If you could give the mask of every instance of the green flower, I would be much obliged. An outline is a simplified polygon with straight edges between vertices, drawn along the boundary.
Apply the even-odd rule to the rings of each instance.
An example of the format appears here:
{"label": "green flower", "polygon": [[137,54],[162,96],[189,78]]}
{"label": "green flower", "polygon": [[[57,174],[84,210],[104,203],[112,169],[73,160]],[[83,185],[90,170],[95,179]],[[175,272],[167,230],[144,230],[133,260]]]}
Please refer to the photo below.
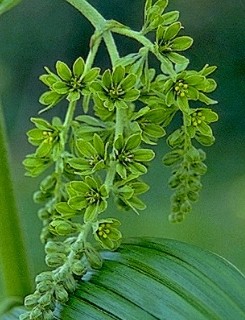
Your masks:
{"label": "green flower", "polygon": [[89,175],[101,169],[105,168],[105,161],[107,157],[107,145],[105,146],[103,141],[98,134],[94,134],[92,143],[89,142],[83,139],[76,140],[76,150],[79,157],[68,160],[68,164],[75,169],[75,173],[83,175]]}
{"label": "green flower", "polygon": [[106,219],[100,220],[93,225],[93,232],[95,240],[99,242],[103,248],[111,250],[114,250],[118,248],[121,242],[122,235],[118,228],[121,224],[118,220],[112,218],[108,218]]}
{"label": "green flower", "polygon": [[157,30],[156,35],[156,42],[158,50],[162,55],[166,57],[172,62],[178,64],[183,64],[188,63],[188,59],[181,55],[176,52],[186,51],[192,44],[194,40],[190,37],[186,36],[177,36],[180,31],[183,27],[182,27],[180,22],[175,22],[168,26],[164,25],[160,25]]}
{"label": "green flower", "polygon": [[140,92],[134,88],[137,80],[135,74],[131,74],[125,75],[125,68],[121,66],[118,66],[112,71],[108,69],[103,73],[102,80],[95,81],[91,86],[94,91],[103,102],[105,107],[110,111],[114,110],[115,107],[124,108],[128,107],[127,103],[138,99]]}
{"label": "green flower", "polygon": [[31,118],[31,120],[36,126],[36,128],[32,129],[27,132],[28,137],[28,141],[33,145],[38,147],[36,150],[35,154],[37,158],[43,158],[52,157],[54,161],[59,157],[61,148],[60,141],[60,137],[59,135],[62,129],[62,124],[60,118],[54,117],[51,124],[47,121],[43,119],[39,118]]}
{"label": "green flower", "polygon": [[80,230],[79,229],[80,225],[72,222],[66,219],[60,218],[52,221],[49,225],[49,230],[52,234],[56,235],[65,236],[76,232]]}
{"label": "green flower", "polygon": [[107,201],[108,193],[106,187],[98,181],[91,177],[86,176],[84,181],[73,181],[67,184],[67,190],[69,197],[68,204],[72,209],[79,210],[84,210],[84,220],[85,222],[94,220],[98,214],[106,210],[107,206]]}
{"label": "green flower", "polygon": [[90,83],[96,79],[99,73],[100,69],[98,68],[93,68],[87,71],[85,67],[84,61],[80,56],[73,64],[72,70],[63,62],[57,60],[56,67],[57,75],[51,71],[46,67],[47,74],[40,76],[40,80],[49,87],[49,91],[43,93],[39,99],[40,103],[48,106],[41,111],[44,111],[51,108],[57,104],[61,100],[65,98],[69,101],[75,101],[80,99],[82,95],[90,95],[89,87]]}
{"label": "green flower", "polygon": [[164,93],[166,94],[166,102],[167,106],[176,105],[182,112],[189,113],[190,109],[189,107],[188,100],[198,100],[208,105],[211,104],[217,103],[216,101],[209,98],[205,93],[208,93],[214,91],[216,87],[216,82],[212,79],[205,77],[214,71],[216,67],[210,67],[206,66],[200,71],[189,71],[185,70],[178,74],[176,80],[170,79],[164,81],[163,86]]}
{"label": "green flower", "polygon": [[189,119],[188,132],[191,138],[195,137],[198,141],[198,137],[205,136],[213,138],[213,133],[211,128],[208,123],[216,122],[218,120],[218,116],[215,112],[210,109],[203,108],[193,109],[189,116]]}
{"label": "green flower", "polygon": [[120,209],[124,209],[127,210],[131,209],[138,214],[139,214],[138,210],[144,210],[147,206],[139,199],[138,195],[144,193],[149,190],[149,186],[145,183],[141,181],[137,180],[132,177],[129,177],[128,179],[121,181],[116,182],[114,185],[114,193],[116,197],[117,201],[117,204]]}
{"label": "green flower", "polygon": [[154,152],[150,149],[139,149],[141,141],[141,137],[139,133],[131,135],[125,141],[121,135],[119,136],[114,145],[115,149],[115,157],[117,162],[116,167],[116,171],[122,179],[126,179],[129,173],[135,177],[139,177],[138,176],[146,173],[148,168],[142,163],[151,161],[155,156]]}
{"label": "green flower", "polygon": [[52,160],[51,159],[46,157],[40,158],[35,155],[37,154],[29,154],[31,155],[27,155],[23,162],[23,166],[24,165],[27,172],[24,174],[27,176],[36,177],[38,176],[44,171],[52,164]]}
{"label": "green flower", "polygon": [[140,131],[142,138],[142,139],[145,143],[153,145],[156,144],[157,140],[165,135],[166,133],[161,124],[163,123],[166,117],[165,113],[165,109],[161,108],[157,108],[151,109],[149,107],[145,107],[134,113],[131,119],[133,123],[133,125],[137,127],[138,131]]}

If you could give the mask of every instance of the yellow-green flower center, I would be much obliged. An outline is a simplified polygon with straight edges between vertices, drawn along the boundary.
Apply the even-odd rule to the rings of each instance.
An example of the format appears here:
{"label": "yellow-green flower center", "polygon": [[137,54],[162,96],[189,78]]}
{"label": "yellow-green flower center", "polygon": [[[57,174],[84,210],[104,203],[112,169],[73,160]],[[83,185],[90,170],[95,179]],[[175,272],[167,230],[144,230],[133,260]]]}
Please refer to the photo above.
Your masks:
{"label": "yellow-green flower center", "polygon": [[184,83],[183,80],[180,80],[176,83],[175,84],[174,89],[176,94],[181,97],[185,97],[187,95],[188,91],[188,84]]}
{"label": "yellow-green flower center", "polygon": [[100,224],[100,225],[97,231],[98,236],[103,238],[105,239],[107,238],[109,233],[111,233],[110,226],[110,224],[108,223],[104,223]]}
{"label": "yellow-green flower center", "polygon": [[45,131],[44,129],[43,134],[43,135],[45,143],[49,143],[51,144],[53,142],[54,138],[54,133],[50,131]]}
{"label": "yellow-green flower center", "polygon": [[191,122],[193,126],[197,126],[201,124],[204,120],[205,122],[205,117],[201,111],[197,112],[194,112],[191,116]]}

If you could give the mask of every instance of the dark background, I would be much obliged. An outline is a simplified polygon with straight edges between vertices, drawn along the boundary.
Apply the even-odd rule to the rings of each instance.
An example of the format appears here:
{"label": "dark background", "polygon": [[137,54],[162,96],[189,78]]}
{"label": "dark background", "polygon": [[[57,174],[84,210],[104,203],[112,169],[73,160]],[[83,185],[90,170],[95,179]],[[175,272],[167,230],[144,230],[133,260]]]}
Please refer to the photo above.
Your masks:
{"label": "dark background", "polygon": [[[218,69],[214,76],[218,84],[218,90],[211,96],[220,102],[213,107],[219,114],[221,120],[213,126],[217,144],[207,150],[207,157],[208,172],[203,179],[204,186],[200,200],[194,207],[192,214],[181,224],[173,225],[168,222],[170,192],[167,186],[167,180],[170,174],[169,169],[162,166],[161,157],[167,150],[164,139],[156,149],[157,155],[146,178],[152,188],[144,198],[149,207],[139,216],[131,212],[117,214],[123,222],[122,230],[126,236],[137,235],[157,236],[182,240],[213,251],[225,257],[245,272],[245,174],[244,75],[244,47],[245,25],[244,21],[245,5],[244,0],[231,1],[227,0],[220,1],[172,0],[169,8],[181,11],[180,20],[185,28],[185,34],[194,37],[194,45],[186,54],[191,60],[190,68],[201,69],[204,64],[217,65]],[[36,215],[38,206],[32,203],[32,194],[37,189],[38,179],[24,178],[24,170],[21,163],[27,153],[33,152],[32,148],[27,142],[25,132],[31,128],[30,117],[35,116],[40,108],[38,98],[45,88],[38,80],[38,76],[43,73],[44,65],[52,68],[58,59],[66,62],[70,65],[79,56],[85,57],[88,50],[89,38],[93,30],[89,23],[73,8],[64,1],[56,0],[25,0],[13,10],[0,17],[0,93],[3,103],[10,149],[12,170],[22,225],[25,231],[27,247],[32,264],[33,275],[44,268],[42,247],[39,241],[40,222]],[[138,30],[141,26],[144,0],[93,0],[89,1],[108,19],[113,18]],[[122,54],[130,53],[135,43],[117,35],[116,39]],[[101,50],[98,60],[103,68],[107,66],[108,60],[105,50]],[[59,112],[61,116],[65,111],[57,108],[53,114]],[[48,119],[51,115],[44,114]]]}

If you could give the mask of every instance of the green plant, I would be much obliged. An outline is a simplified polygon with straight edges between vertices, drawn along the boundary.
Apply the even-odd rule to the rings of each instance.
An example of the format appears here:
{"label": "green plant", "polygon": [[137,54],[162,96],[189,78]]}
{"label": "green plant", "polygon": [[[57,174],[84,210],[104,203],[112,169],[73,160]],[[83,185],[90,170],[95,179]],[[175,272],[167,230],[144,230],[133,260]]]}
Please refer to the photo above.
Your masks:
{"label": "green plant", "polygon": [[[91,269],[100,269],[102,265],[101,249],[114,251],[119,247],[121,242],[120,221],[107,215],[109,205],[115,210],[109,199],[114,198],[117,207],[122,210],[132,210],[137,214],[146,207],[139,196],[150,188],[142,179],[155,154],[151,147],[157,144],[158,140],[165,136],[170,150],[163,158],[164,164],[172,168],[172,175],[168,183],[174,191],[171,201],[172,210],[168,220],[179,223],[191,211],[192,205],[198,198],[201,187],[201,176],[206,172],[205,153],[199,146],[210,146],[215,142],[210,123],[218,120],[217,114],[207,106],[217,103],[207,95],[216,89],[216,83],[210,76],[217,67],[206,65],[198,71],[188,69],[189,61],[182,53],[192,45],[193,40],[187,36],[179,35],[183,28],[179,20],[179,11],[166,12],[167,0],[145,1],[143,28],[138,32],[114,20],[105,20],[96,9],[84,0],[66,0],[87,18],[96,29],[91,38],[89,52],[87,58],[78,57],[71,67],[58,60],[53,71],[46,67],[46,73],[40,76],[40,80],[47,86],[47,91],[41,95],[40,102],[44,107],[40,113],[59,106],[61,101],[68,103],[64,121],[56,116],[49,121],[41,117],[30,119],[36,126],[27,133],[29,142],[36,147],[35,152],[27,156],[24,163],[28,176],[35,177],[47,171],[48,173],[40,184],[40,188],[34,195],[35,202],[44,204],[37,214],[43,223],[41,240],[45,245],[46,263],[51,269],[36,276],[36,291],[25,298],[25,306],[29,310],[21,315],[19,319],[53,319],[53,312],[57,303],[67,303],[70,293],[75,291],[79,279]],[[141,46],[139,51],[120,57],[112,33],[119,34],[136,40]],[[93,64],[101,42],[105,43],[111,62],[111,68],[104,71]],[[157,59],[159,65],[152,68],[151,55]],[[180,127],[176,123],[175,118],[180,120]]]}

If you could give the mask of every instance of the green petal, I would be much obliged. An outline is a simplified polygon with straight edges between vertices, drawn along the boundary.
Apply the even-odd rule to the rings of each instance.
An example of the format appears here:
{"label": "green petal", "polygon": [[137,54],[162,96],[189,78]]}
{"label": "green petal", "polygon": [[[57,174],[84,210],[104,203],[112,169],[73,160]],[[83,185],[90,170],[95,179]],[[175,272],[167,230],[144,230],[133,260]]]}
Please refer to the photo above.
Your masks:
{"label": "green petal", "polygon": [[202,112],[205,117],[205,121],[209,122],[213,122],[218,121],[218,114],[213,111],[209,109],[197,109],[200,110]]}
{"label": "green petal", "polygon": [[56,204],[55,208],[59,214],[60,213],[63,217],[67,218],[70,218],[76,215],[76,211],[69,206],[67,202],[60,202]]}
{"label": "green petal", "polygon": [[79,181],[73,181],[69,183],[68,186],[73,189],[76,193],[79,193],[84,194],[90,190],[88,186],[85,182]]}
{"label": "green petal", "polygon": [[127,75],[125,79],[122,80],[121,85],[122,89],[125,91],[126,91],[132,88],[132,86],[133,88],[135,84],[137,79],[135,75],[134,74],[130,74],[128,75]]}
{"label": "green petal", "polygon": [[78,78],[80,78],[82,75],[84,71],[84,60],[80,57],[78,58],[77,58],[73,65],[73,74]]}
{"label": "green petal", "polygon": [[28,137],[34,140],[43,140],[45,138],[43,134],[43,130],[42,130],[35,128],[30,130],[27,133]]}
{"label": "green petal", "polygon": [[128,165],[128,169],[133,173],[131,174],[138,176],[144,174],[148,173],[147,172],[147,168],[142,164],[137,162],[133,162]]}
{"label": "green petal", "polygon": [[188,88],[188,92],[187,94],[189,99],[197,101],[195,100],[198,100],[199,96],[199,92],[196,88],[192,87],[190,87]]}
{"label": "green petal", "polygon": [[105,153],[105,148],[103,140],[102,140],[98,134],[94,134],[93,139],[93,143],[94,147],[99,155],[103,157]]}
{"label": "green petal", "polygon": [[133,152],[134,156],[134,160],[137,161],[150,161],[155,157],[155,153],[152,150],[148,149],[138,149]]}
{"label": "green petal", "polygon": [[166,133],[164,129],[159,125],[155,124],[146,124],[144,127],[144,132],[148,135],[154,138],[158,138],[163,137]]}
{"label": "green petal", "polygon": [[51,127],[50,123],[45,120],[41,118],[33,118],[33,117],[29,120],[35,124],[38,129],[43,130],[51,130],[49,129],[53,130],[52,125]]}
{"label": "green petal", "polygon": [[209,98],[209,97],[204,94],[200,92],[199,95],[199,100],[203,102],[208,105],[212,104],[216,104],[218,102],[214,100]]}
{"label": "green petal", "polygon": [[66,81],[70,81],[71,77],[72,77],[72,73],[70,69],[64,62],[58,61],[56,63],[56,68],[57,72],[61,79],[65,80]]}
{"label": "green petal", "polygon": [[192,45],[193,41],[194,40],[190,37],[186,36],[181,36],[183,37],[178,37],[173,40],[172,41],[171,46],[172,50],[178,51],[182,51],[186,50]]}
{"label": "green petal", "polygon": [[88,83],[93,81],[98,77],[100,70],[100,68],[93,68],[87,72],[84,77],[83,80],[84,83]]}
{"label": "green petal", "polygon": [[191,75],[184,78],[185,83],[186,82],[190,85],[194,86],[202,83],[205,81],[205,77],[200,75]]}
{"label": "green petal", "polygon": [[181,28],[181,23],[179,22],[175,22],[165,29],[164,36],[164,40],[170,40],[174,38],[179,32]]}
{"label": "green petal", "polygon": [[[168,25],[173,23],[179,19],[179,11],[169,11],[171,12],[164,13],[162,16],[163,21],[162,24],[164,25]],[[167,1],[164,2],[168,3]]]}
{"label": "green petal", "polygon": [[96,217],[98,213],[98,209],[96,205],[89,205],[86,209],[84,216],[84,221],[85,223],[90,221],[94,221],[94,220]]}
{"label": "green petal", "polygon": [[134,134],[129,137],[126,141],[125,146],[125,150],[127,151],[132,150],[136,148],[140,145],[142,138],[141,140],[141,135],[137,133],[138,134]]}
{"label": "green petal", "polygon": [[124,100],[127,101],[133,101],[137,100],[140,94],[140,91],[136,89],[132,89],[128,91],[127,90],[123,97]]}
{"label": "green petal", "polygon": [[45,157],[49,155],[52,149],[52,143],[51,143],[44,141],[39,145],[39,146],[36,151],[36,156],[41,157]]}
{"label": "green petal", "polygon": [[61,95],[56,92],[52,91],[48,91],[46,92],[45,92],[40,96],[39,101],[41,104],[46,105],[52,105],[56,104],[59,100],[60,99],[62,98],[62,95]]}
{"label": "green petal", "polygon": [[86,157],[91,158],[89,157],[94,157],[98,154],[96,150],[92,145],[91,143],[87,142],[87,141],[82,139],[78,139],[76,142],[76,146],[79,152]]}
{"label": "green petal", "polygon": [[72,209],[79,210],[83,209],[87,207],[87,201],[83,198],[85,197],[80,196],[77,196],[73,197],[68,200],[68,204]]}
{"label": "green petal", "polygon": [[69,89],[66,84],[67,83],[65,83],[61,81],[57,81],[59,82],[55,82],[52,86],[52,89],[59,94],[64,94],[68,93]]}
{"label": "green petal", "polygon": [[79,91],[73,91],[69,93],[67,97],[67,99],[70,103],[71,102],[79,100],[81,95]]}
{"label": "green petal", "polygon": [[89,176],[87,176],[86,178],[85,176],[85,181],[87,184],[89,189],[91,189],[91,188],[95,190],[99,189],[98,188],[98,184],[96,180]]}
{"label": "green petal", "polygon": [[107,88],[110,88],[112,83],[112,78],[111,73],[109,69],[107,69],[104,73],[102,77],[102,81],[103,85]]}
{"label": "green petal", "polygon": [[117,66],[113,71],[112,76],[112,80],[114,85],[116,85],[120,83],[123,79],[125,75],[125,71],[124,67],[120,66]]}
{"label": "green petal", "polygon": [[183,113],[187,113],[187,115],[190,111],[189,105],[187,97],[178,97],[177,100],[177,104],[179,108]]}
{"label": "green petal", "polygon": [[166,95],[166,102],[167,106],[170,106],[174,104],[175,100],[174,94],[172,90],[169,90]]}
{"label": "green petal", "polygon": [[204,122],[202,122],[199,126],[198,124],[198,128],[201,134],[208,136],[212,136],[213,135],[212,130],[210,126]]}
{"label": "green petal", "polygon": [[167,54],[167,56],[173,63],[178,64],[184,65],[189,64],[189,59],[186,58],[186,57],[175,52],[171,52]]}
{"label": "green petal", "polygon": [[122,164],[118,163],[117,163],[116,167],[116,171],[122,179],[126,179],[127,175],[127,173],[126,169]]}

